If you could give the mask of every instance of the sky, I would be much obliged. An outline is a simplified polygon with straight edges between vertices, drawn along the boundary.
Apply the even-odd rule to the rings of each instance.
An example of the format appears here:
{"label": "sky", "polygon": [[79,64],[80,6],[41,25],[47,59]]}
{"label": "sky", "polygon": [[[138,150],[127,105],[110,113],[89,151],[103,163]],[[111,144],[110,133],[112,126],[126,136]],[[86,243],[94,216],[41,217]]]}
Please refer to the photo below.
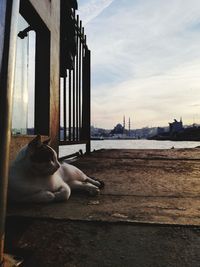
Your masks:
{"label": "sky", "polygon": [[122,123],[125,114],[127,123],[130,116],[132,129],[147,127],[167,126],[169,122],[182,117],[184,124],[200,123],[200,0],[194,0],[83,0],[79,0],[79,13],[86,31],[89,48],[92,54],[92,124],[97,127],[112,128],[118,123]]}

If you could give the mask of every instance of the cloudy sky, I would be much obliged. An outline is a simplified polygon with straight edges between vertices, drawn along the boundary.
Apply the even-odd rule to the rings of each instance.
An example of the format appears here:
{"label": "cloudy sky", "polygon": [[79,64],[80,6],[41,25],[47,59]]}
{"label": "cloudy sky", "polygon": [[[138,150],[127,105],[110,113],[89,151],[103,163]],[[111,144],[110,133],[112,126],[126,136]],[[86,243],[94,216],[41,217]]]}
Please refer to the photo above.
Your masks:
{"label": "cloudy sky", "polygon": [[200,0],[194,0],[83,0],[79,0],[79,13],[86,29],[89,47],[92,52],[92,122],[96,127],[112,128],[116,123],[121,122],[124,115],[131,118],[132,128],[138,128],[146,126],[164,126],[174,119],[182,117],[185,125],[193,122],[200,123]]}

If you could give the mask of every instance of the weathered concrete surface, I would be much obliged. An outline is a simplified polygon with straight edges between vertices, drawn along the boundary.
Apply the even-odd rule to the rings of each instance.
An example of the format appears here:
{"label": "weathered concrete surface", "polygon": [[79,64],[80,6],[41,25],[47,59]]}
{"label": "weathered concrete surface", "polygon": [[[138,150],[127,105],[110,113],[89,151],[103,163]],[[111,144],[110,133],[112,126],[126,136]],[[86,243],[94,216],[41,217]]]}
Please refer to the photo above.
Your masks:
{"label": "weathered concrete surface", "polygon": [[86,266],[91,267],[96,266],[155,267],[159,266],[168,267],[198,267],[200,260],[199,252],[200,246],[200,149],[172,149],[170,150],[103,150],[95,152],[90,156],[84,156],[74,163],[89,175],[103,180],[106,186],[99,196],[91,197],[84,195],[74,195],[65,203],[57,203],[49,205],[13,206],[8,209],[7,236],[8,252],[11,248],[10,243],[17,249],[12,252],[26,257],[25,266],[48,266],[52,267],[73,266]]}
{"label": "weathered concrete surface", "polygon": [[[200,229],[196,227],[153,225],[119,223],[67,221],[53,220],[54,221],[44,220],[36,220],[31,223],[24,224],[24,232],[18,243],[18,250],[13,251],[13,254],[22,255],[25,260],[25,267],[109,267],[199,267],[200,257],[199,249]],[[16,230],[16,218],[10,226],[10,229]]]}
{"label": "weathered concrete surface", "polygon": [[73,163],[90,176],[94,176],[104,181],[106,185],[100,196],[94,198],[83,196],[72,196],[67,203],[57,203],[45,206],[37,205],[29,207],[25,206],[14,207],[9,209],[8,215],[18,215],[39,218],[53,218],[83,220],[119,221],[178,224],[191,225],[200,225],[200,160],[197,160],[199,153],[198,149],[192,150],[144,150],[112,150],[95,152],[89,157],[84,157]]}

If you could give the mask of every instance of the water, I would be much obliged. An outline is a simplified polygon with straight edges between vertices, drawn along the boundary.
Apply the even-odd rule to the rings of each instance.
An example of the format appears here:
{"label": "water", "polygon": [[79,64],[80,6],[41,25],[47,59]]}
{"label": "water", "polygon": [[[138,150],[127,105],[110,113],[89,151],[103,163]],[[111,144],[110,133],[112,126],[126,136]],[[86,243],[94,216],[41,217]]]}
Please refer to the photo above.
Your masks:
{"label": "water", "polygon": [[[91,141],[91,150],[108,149],[161,149],[169,149],[173,147],[176,148],[193,148],[200,145],[200,142],[188,141],[167,141],[145,140],[96,140],[95,141]],[[59,157],[61,157],[77,152],[78,152],[81,148],[84,153],[85,151],[85,145],[71,145],[67,146],[60,146],[59,149]]]}

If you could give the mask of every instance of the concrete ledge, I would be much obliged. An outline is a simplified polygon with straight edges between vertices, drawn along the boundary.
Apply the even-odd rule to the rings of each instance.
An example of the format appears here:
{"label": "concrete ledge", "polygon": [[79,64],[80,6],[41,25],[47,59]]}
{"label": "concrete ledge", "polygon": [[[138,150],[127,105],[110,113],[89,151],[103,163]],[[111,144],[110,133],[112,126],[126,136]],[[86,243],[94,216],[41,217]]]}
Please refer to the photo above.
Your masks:
{"label": "concrete ledge", "polygon": [[18,216],[38,218],[49,218],[67,220],[105,221],[112,222],[131,222],[188,225],[200,225],[200,161],[198,158],[200,154],[199,149],[175,149],[171,150],[102,150],[92,153],[91,156],[85,156],[73,163],[90,176],[94,176],[104,181],[106,185],[100,196],[94,198],[84,195],[73,195],[66,203],[56,203],[48,205],[26,205],[9,207],[8,212],[8,216]]}
{"label": "concrete ledge", "polygon": [[54,203],[50,205],[15,205],[8,208],[6,228],[6,252],[22,257],[26,267],[83,267],[87,266],[96,267],[133,267],[164,267],[168,266],[185,267],[199,267],[200,257],[200,167],[199,150],[174,150],[103,150],[92,153],[89,157],[84,156],[74,163],[89,175],[97,177],[105,181],[106,186],[99,196],[93,198],[86,195],[74,195],[65,203]]}

